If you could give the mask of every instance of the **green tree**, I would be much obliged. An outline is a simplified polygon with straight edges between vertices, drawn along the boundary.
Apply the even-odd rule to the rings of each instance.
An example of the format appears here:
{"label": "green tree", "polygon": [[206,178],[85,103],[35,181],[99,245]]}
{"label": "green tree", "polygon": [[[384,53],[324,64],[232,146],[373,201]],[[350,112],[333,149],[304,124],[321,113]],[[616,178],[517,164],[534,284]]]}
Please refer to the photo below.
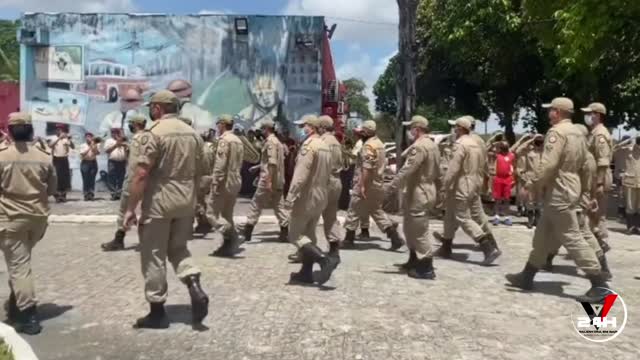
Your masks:
{"label": "green tree", "polygon": [[18,21],[0,20],[0,80],[12,80],[16,81],[19,80],[19,45],[16,38],[16,33],[18,26]]}
{"label": "green tree", "polygon": [[397,55],[391,58],[383,74],[380,75],[373,87],[373,94],[376,96],[375,105],[376,110],[388,114],[396,114],[397,110],[396,77],[395,75],[397,71],[398,61]]}
{"label": "green tree", "polygon": [[369,98],[365,95],[366,85],[361,79],[353,78],[348,79],[343,81],[343,83],[347,90],[345,100],[349,107],[349,112],[357,112],[362,118],[367,119],[371,119],[372,115],[369,106]]}

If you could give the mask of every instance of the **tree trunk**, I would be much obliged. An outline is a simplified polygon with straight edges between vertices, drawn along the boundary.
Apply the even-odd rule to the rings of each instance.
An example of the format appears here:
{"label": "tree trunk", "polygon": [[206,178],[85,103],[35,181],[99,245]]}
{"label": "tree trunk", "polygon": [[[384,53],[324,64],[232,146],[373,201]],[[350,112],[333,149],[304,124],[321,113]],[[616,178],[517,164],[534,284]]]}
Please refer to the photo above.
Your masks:
{"label": "tree trunk", "polygon": [[399,37],[398,70],[396,78],[397,107],[396,122],[396,139],[397,162],[398,170],[402,164],[401,155],[405,146],[405,133],[402,129],[402,123],[410,120],[415,109],[416,89],[416,81],[415,64],[416,56],[415,52],[416,34],[416,17],[419,0],[397,0],[399,11]]}

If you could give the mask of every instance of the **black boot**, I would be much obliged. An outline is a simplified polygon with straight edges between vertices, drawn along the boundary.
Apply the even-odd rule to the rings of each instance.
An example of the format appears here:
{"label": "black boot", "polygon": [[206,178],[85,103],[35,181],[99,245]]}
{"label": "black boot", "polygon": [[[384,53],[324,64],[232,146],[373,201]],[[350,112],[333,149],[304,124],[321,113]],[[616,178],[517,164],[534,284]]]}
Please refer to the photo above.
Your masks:
{"label": "black boot", "polygon": [[227,233],[223,235],[223,244],[216,250],[209,256],[232,258],[238,253],[238,249],[237,238],[232,234]]}
{"label": "black boot", "polygon": [[431,280],[435,279],[436,275],[434,271],[433,264],[433,258],[427,257],[417,261],[416,266],[408,271],[408,276],[412,278],[419,279],[426,279]]}
{"label": "black boot", "polygon": [[313,279],[313,261],[307,261],[302,263],[302,266],[298,273],[290,273],[290,284],[313,284],[314,280]]}
{"label": "black boot", "polygon": [[150,312],[144,317],[137,319],[135,325],[134,323],[134,328],[139,329],[165,329],[169,328],[170,323],[165,311],[164,307],[164,303],[150,303]]}
{"label": "black boot", "polygon": [[533,280],[535,276],[538,271],[534,266],[527,262],[522,272],[514,274],[508,274],[505,276],[510,285],[516,287],[520,288],[524,290],[533,290]]}
{"label": "black boot", "polygon": [[434,255],[438,257],[447,258],[451,258],[452,254],[452,245],[453,239],[445,239],[440,233],[436,232],[433,233],[434,238],[441,242],[441,245]]}
{"label": "black boot", "polygon": [[117,230],[115,234],[114,238],[111,242],[103,243],[101,246],[102,250],[106,252],[119,251],[124,250],[124,240],[126,233],[122,230]]}
{"label": "black boot", "polygon": [[417,254],[414,250],[410,250],[409,254],[409,258],[407,262],[405,263],[400,264],[396,264],[394,265],[400,268],[400,269],[404,271],[408,271],[416,267],[418,261]]}
{"label": "black boot", "polygon": [[321,270],[315,273],[315,282],[321,285],[325,284],[330,278],[333,272],[338,265],[339,261],[333,257],[325,255],[317,245],[310,243],[302,247],[300,250],[303,256],[303,265],[310,262],[320,264]]}
{"label": "black boot", "polygon": [[212,231],[212,227],[205,216],[198,216],[197,219],[197,224],[194,230],[192,231],[196,234],[200,234],[204,236],[208,234]]}
{"label": "black boot", "polygon": [[391,226],[385,230],[385,232],[390,240],[391,240],[391,246],[389,250],[391,251],[395,251],[399,249],[403,246],[405,242],[404,241],[400,236],[397,231],[397,227],[395,226]]}
{"label": "black boot", "polygon": [[288,237],[288,226],[282,226],[280,227],[279,242],[284,243],[285,243],[289,242]]}
{"label": "black boot", "polygon": [[347,230],[345,236],[344,241],[343,239],[342,246],[343,248],[350,249],[355,247],[355,230]]}
{"label": "black boot", "polygon": [[255,225],[249,224],[245,224],[243,230],[241,241],[242,242],[250,242],[252,237],[252,235]]}
{"label": "black boot", "polygon": [[191,299],[192,313],[192,320],[193,324],[201,324],[202,320],[207,316],[208,312],[209,299],[207,295],[202,288],[200,282],[200,275],[199,274],[195,275],[192,275],[186,278],[184,281],[188,288]]}
{"label": "black boot", "polygon": [[534,210],[528,210],[527,213],[527,228],[531,229],[532,228],[535,226],[536,219]]}
{"label": "black boot", "polygon": [[557,254],[555,253],[551,254],[550,253],[547,257],[545,266],[542,269],[548,272],[553,272],[553,260]]}
{"label": "black boot", "polygon": [[478,244],[479,242],[480,250],[484,253],[484,258],[482,264],[486,266],[490,265],[502,254],[495,243],[491,240],[490,236],[486,235],[479,239]]}
{"label": "black boot", "polygon": [[298,251],[297,251],[289,255],[288,256],[288,260],[292,263],[302,263],[302,256],[300,252]]}
{"label": "black boot", "polygon": [[369,239],[370,237],[369,229],[367,228],[361,228],[360,239],[363,240]]}
{"label": "black boot", "polygon": [[626,233],[627,235],[631,235],[633,232],[633,226],[634,228],[633,219],[634,214],[625,214],[625,215]]}
{"label": "black boot", "polygon": [[328,254],[328,256],[335,258],[338,262],[339,265],[341,261],[341,260],[339,252],[340,244],[339,242],[329,242],[329,246],[330,246]]}
{"label": "black boot", "polygon": [[7,319],[9,323],[13,323],[17,321],[18,321],[19,314],[20,312],[17,306],[17,303],[15,294],[13,290],[11,290],[9,299],[8,300],[5,304],[5,310],[7,314]]}
{"label": "black boot", "polygon": [[595,275],[587,275],[587,277],[591,283],[591,288],[583,295],[576,297],[576,300],[580,302],[584,302],[592,304],[603,304],[605,299],[607,295],[611,294],[609,287],[602,273]]}
{"label": "black boot", "polygon": [[602,256],[598,258],[599,262],[600,262],[602,275],[603,275],[604,279],[608,281],[612,279],[612,274],[608,265],[608,261],[607,260],[606,255],[603,254]]}
{"label": "black boot", "polygon": [[14,329],[19,333],[23,333],[29,335],[34,335],[38,334],[42,331],[42,327],[38,318],[37,313],[36,307],[35,305],[21,311],[18,310],[17,318],[13,325]]}

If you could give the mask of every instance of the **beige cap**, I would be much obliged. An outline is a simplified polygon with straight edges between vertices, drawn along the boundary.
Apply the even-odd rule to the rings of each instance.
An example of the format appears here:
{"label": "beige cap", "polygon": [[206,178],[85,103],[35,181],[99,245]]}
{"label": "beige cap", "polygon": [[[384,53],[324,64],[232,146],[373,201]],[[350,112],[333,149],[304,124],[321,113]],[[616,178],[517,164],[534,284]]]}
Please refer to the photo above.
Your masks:
{"label": "beige cap", "polygon": [[605,105],[601,103],[591,103],[588,107],[580,109],[584,112],[589,113],[595,112],[593,113],[599,113],[605,115],[606,115],[607,111]]}
{"label": "beige cap", "polygon": [[320,123],[319,119],[316,115],[308,114],[309,115],[305,115],[299,120],[294,122],[295,125],[307,125],[307,124],[314,127],[319,127]]}
{"label": "beige cap", "polygon": [[268,127],[274,129],[275,127],[275,122],[270,118],[266,118],[263,120],[262,121],[260,125],[260,128]]}
{"label": "beige cap", "polygon": [[449,124],[455,126],[459,126],[468,130],[471,130],[473,123],[474,125],[475,119],[471,116],[462,116],[454,121],[450,120],[449,119]]}
{"label": "beige cap", "polygon": [[403,126],[417,127],[424,128],[422,129],[427,129],[429,125],[428,121],[425,117],[418,115],[412,117],[411,121],[407,122],[403,122]]}
{"label": "beige cap", "polygon": [[326,128],[332,128],[334,124],[334,120],[329,116],[328,115],[324,115],[319,117],[320,126]]}
{"label": "beige cap", "polygon": [[542,104],[543,108],[552,108],[556,109],[573,113],[574,111],[574,105],[572,100],[568,98],[564,97],[557,97],[559,98],[554,98],[551,103],[547,104]]}
{"label": "beige cap", "polygon": [[168,90],[161,90],[155,93],[154,93],[150,99],[146,104],[147,105],[155,103],[158,104],[162,103],[163,104],[174,104],[178,105],[179,104],[179,100],[176,95],[172,92]]}
{"label": "beige cap", "polygon": [[132,116],[128,119],[128,123],[131,124],[143,124],[148,120],[143,115],[137,114]]}
{"label": "beige cap", "polygon": [[29,113],[21,112],[16,112],[9,114],[8,121],[8,125],[21,125],[32,124],[32,118],[30,114]]}
{"label": "beige cap", "polygon": [[375,121],[371,120],[365,120],[359,127],[354,130],[357,132],[361,132],[365,131],[371,133],[375,133],[377,128],[377,125]]}
{"label": "beige cap", "polygon": [[234,123],[233,117],[231,115],[227,114],[223,114],[219,116],[217,121],[216,124],[222,123],[228,125],[233,125]]}

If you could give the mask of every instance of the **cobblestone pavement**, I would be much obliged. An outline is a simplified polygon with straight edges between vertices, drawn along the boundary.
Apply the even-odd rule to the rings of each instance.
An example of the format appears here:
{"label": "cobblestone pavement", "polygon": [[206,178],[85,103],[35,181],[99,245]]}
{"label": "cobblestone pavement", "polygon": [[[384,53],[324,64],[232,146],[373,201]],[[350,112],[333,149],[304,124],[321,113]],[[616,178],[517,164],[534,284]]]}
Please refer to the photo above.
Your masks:
{"label": "cobblestone pavement", "polygon": [[[277,225],[270,221],[257,227],[255,241],[242,247],[246,250],[235,261],[206,256],[222,242],[219,234],[192,241],[189,246],[203,272],[203,285],[211,297],[210,315],[205,322],[210,329],[198,332],[191,329],[188,293],[170,269],[168,311],[173,324],[168,331],[137,331],[130,328],[133,321],[148,311],[143,294],[138,253],[134,249],[137,240],[133,232],[127,240],[130,250],[117,253],[99,252],[99,243],[110,239],[114,228],[108,224],[76,224],[54,223],[35,250],[33,266],[45,329],[41,335],[26,338],[42,360],[227,359],[512,359],[581,359],[593,356],[602,359],[636,359],[640,349],[640,281],[633,278],[639,275],[640,236],[631,237],[612,231],[610,262],[614,276],[613,286],[624,298],[629,311],[629,320],[623,333],[613,341],[603,344],[589,343],[575,333],[569,316],[576,303],[571,297],[583,293],[590,283],[576,271],[573,263],[560,256],[556,259],[558,274],[541,273],[536,277],[539,292],[524,293],[505,287],[504,273],[520,271],[530,248],[532,231],[520,226],[495,228],[505,255],[498,260],[499,266],[485,267],[474,264],[483,258],[480,253],[472,251],[471,240],[459,232],[455,260],[436,260],[436,281],[417,281],[397,272],[393,264],[405,261],[407,253],[384,251],[389,244],[377,229],[372,230],[373,240],[359,243],[359,250],[342,251],[342,263],[326,288],[286,286],[290,271],[297,271],[297,265],[288,264],[285,257],[294,249],[291,245],[272,242],[277,236]],[[109,214],[113,206],[103,204],[76,214]],[[7,287],[0,287],[0,299],[8,296]],[[56,213],[63,213],[59,208],[77,206],[65,204],[56,207]],[[434,220],[432,229],[441,229],[441,223]],[[6,271],[3,266],[0,281],[6,280]],[[235,214],[245,215],[241,208]]]}

